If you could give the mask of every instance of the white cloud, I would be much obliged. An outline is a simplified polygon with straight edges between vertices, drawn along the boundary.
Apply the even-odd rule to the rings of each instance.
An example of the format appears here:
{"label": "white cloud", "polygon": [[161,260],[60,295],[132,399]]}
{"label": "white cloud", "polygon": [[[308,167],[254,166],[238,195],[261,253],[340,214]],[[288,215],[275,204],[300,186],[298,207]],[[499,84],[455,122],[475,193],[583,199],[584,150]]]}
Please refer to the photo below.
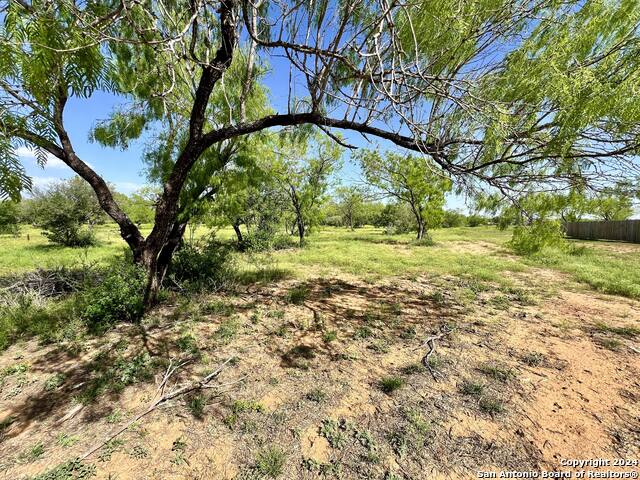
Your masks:
{"label": "white cloud", "polygon": [[32,184],[34,189],[45,189],[51,185],[64,180],[64,177],[32,177]]}
{"label": "white cloud", "polygon": [[[36,161],[35,151],[27,147],[22,146],[16,149],[16,155],[23,159],[27,159],[35,163]],[[46,154],[47,160],[44,168],[68,168],[66,164],[61,160],[47,152]]]}
{"label": "white cloud", "polygon": [[[45,169],[65,169],[70,168],[63,161],[58,158],[47,152],[46,151],[46,156],[47,160],[44,166]],[[28,160],[37,165],[35,151],[27,147],[21,146],[16,149],[16,155],[24,160]],[[90,162],[85,162],[89,167],[95,170],[95,168]]]}
{"label": "white cloud", "polygon": [[126,181],[120,182],[115,182],[116,190],[121,193],[127,194],[127,195],[141,189],[145,185],[137,183]]}

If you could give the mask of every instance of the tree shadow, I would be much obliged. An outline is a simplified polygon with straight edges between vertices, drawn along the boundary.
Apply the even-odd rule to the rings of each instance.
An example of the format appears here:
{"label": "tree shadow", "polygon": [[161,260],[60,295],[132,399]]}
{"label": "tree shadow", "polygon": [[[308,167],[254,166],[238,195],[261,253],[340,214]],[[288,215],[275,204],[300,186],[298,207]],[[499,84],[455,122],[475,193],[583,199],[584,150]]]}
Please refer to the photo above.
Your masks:
{"label": "tree shadow", "polygon": [[[295,307],[311,311],[312,322],[307,329],[295,331],[291,338],[273,344],[272,353],[281,357],[281,367],[307,369],[322,361],[321,357],[333,362],[343,358],[345,342],[363,342],[373,348],[379,348],[376,342],[393,344],[403,342],[416,343],[457,322],[464,309],[444,304],[437,298],[417,292],[425,285],[417,285],[415,290],[393,285],[360,285],[337,279],[314,279],[297,284],[290,290],[305,291],[305,299]],[[287,298],[276,292],[265,293],[265,302],[291,304]],[[296,327],[290,320],[285,325]]]}
{"label": "tree shadow", "polygon": [[[101,345],[93,350],[96,354],[78,353],[59,347],[44,349],[44,353],[30,361],[28,373],[51,378],[59,377],[61,385],[48,386],[48,381],[32,383],[19,393],[20,398],[10,402],[0,423],[4,423],[5,427],[0,437],[0,444],[7,439],[16,437],[34,425],[43,425],[47,428],[56,427],[75,418],[84,424],[96,422],[110,413],[114,402],[119,400],[128,386],[153,383],[154,375],[166,368],[166,362],[161,359],[170,358],[175,342],[170,342],[171,325],[160,326],[149,329],[141,325],[120,325],[114,337],[117,341]],[[193,370],[188,367],[181,370],[180,375],[189,375]]]}

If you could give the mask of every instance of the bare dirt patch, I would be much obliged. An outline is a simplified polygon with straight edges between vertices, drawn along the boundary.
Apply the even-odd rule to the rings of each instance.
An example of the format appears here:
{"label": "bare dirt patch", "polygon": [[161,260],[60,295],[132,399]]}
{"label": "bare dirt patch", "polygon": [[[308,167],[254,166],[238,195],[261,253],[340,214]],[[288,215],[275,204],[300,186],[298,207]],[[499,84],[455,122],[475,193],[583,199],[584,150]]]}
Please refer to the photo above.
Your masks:
{"label": "bare dirt patch", "polygon": [[[231,356],[237,359],[219,378],[223,384],[245,377],[243,383],[181,399],[160,407],[86,460],[99,478],[140,479],[172,478],[239,479],[264,478],[266,465],[279,465],[279,478],[405,478],[474,478],[476,470],[560,468],[560,458],[637,458],[640,453],[640,334],[640,302],[563,288],[561,278],[533,271],[515,275],[510,288],[458,277],[420,277],[416,279],[392,279],[371,284],[352,278],[290,281],[267,287],[254,287],[235,296],[212,296],[158,310],[142,327],[124,325],[100,339],[90,341],[78,355],[30,341],[10,348],[0,355],[0,425],[0,468],[7,479],[40,473],[78,456],[147,406],[169,358],[193,358],[175,379],[179,384],[201,377]],[[423,339],[446,330],[451,332],[438,341],[430,365],[437,378],[419,363],[426,352]],[[552,295],[543,295],[542,285],[553,286]]]}

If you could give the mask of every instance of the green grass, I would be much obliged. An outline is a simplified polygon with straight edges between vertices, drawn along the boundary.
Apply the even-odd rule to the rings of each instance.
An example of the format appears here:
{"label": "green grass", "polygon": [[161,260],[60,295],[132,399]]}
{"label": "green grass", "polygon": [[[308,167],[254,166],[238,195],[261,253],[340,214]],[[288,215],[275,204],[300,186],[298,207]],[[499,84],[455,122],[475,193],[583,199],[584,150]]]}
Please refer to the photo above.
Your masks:
{"label": "green grass", "polygon": [[[121,238],[116,224],[106,224],[93,227],[98,241],[98,245],[87,248],[75,248],[59,246],[49,242],[47,238],[43,236],[40,229],[30,226],[22,226],[18,236],[0,235],[0,276],[28,271],[38,268],[48,269],[62,266],[73,267],[83,264],[94,265],[92,264],[105,265],[117,255],[127,248],[126,243]],[[229,227],[218,232],[217,237],[223,239],[230,239],[234,231]],[[140,228],[142,235],[147,235],[151,229],[151,225],[144,225]],[[202,236],[209,231],[204,228],[199,228],[196,232],[196,236]]]}
{"label": "green grass", "polygon": [[256,469],[260,474],[269,478],[277,478],[282,474],[286,459],[286,453],[278,447],[270,447],[262,450],[258,453],[256,461]]}
{"label": "green grass", "polygon": [[[87,248],[75,248],[59,246],[51,243],[42,235],[40,229],[22,226],[19,237],[0,235],[0,249],[3,253],[0,257],[0,276],[32,270],[39,268],[49,269],[62,266],[73,267],[83,264],[98,264],[105,265],[116,255],[120,254],[126,246],[125,242],[120,238],[116,225],[109,224],[95,227],[96,236],[98,240],[98,245]],[[142,231],[148,234],[149,227]]]}
{"label": "green grass", "polygon": [[94,477],[96,468],[94,464],[86,464],[78,460],[71,460],[43,473],[31,478],[31,480],[58,480],[81,479],[86,479]]}
{"label": "green grass", "polygon": [[475,396],[479,396],[483,394],[485,387],[485,385],[479,382],[473,381],[464,381],[460,387],[460,392],[465,395]]}
{"label": "green grass", "polygon": [[[434,275],[464,276],[475,281],[491,281],[509,287],[508,272],[525,272],[531,267],[545,267],[563,272],[601,292],[640,299],[640,249],[630,248],[617,252],[613,242],[570,241],[576,248],[568,252],[550,248],[530,257],[516,257],[505,247],[511,236],[511,230],[501,231],[492,226],[440,229],[430,232],[435,244],[431,246],[415,245],[413,234],[385,235],[379,228],[365,227],[352,231],[342,228],[324,227],[313,232],[305,248],[251,255],[237,254],[240,267],[238,277],[241,282],[270,281],[290,276],[299,280],[320,276],[330,277],[336,274],[351,274],[373,281],[389,276]],[[108,224],[95,227],[99,245],[87,249],[62,247],[51,244],[36,228],[25,226],[18,237],[0,235],[0,276],[18,273],[38,268],[50,268],[83,264],[104,264],[127,248],[115,225]],[[287,293],[287,299],[293,303],[303,303],[307,293],[302,286]],[[233,239],[233,232],[229,227],[216,232],[217,239],[228,240]],[[207,229],[199,227],[194,236],[200,237],[208,233]],[[490,249],[473,249],[480,241]],[[142,226],[143,234],[148,233],[150,226]],[[212,305],[212,313],[217,313],[218,305]],[[275,277],[269,272],[279,272]]]}
{"label": "green grass", "polygon": [[483,364],[478,367],[478,370],[489,377],[490,377],[501,382],[506,382],[515,376],[515,372],[511,369],[505,366],[494,364]]}
{"label": "green grass", "polygon": [[541,252],[523,260],[528,264],[550,268],[570,274],[577,281],[586,284],[598,291],[609,294],[625,296],[631,298],[640,298],[640,249],[631,248],[622,252],[614,251],[616,243],[608,242],[596,242],[570,241],[574,245],[586,246],[578,256],[573,254],[555,249],[545,249]]}
{"label": "green grass", "polygon": [[404,386],[405,382],[402,378],[394,376],[389,376],[391,377],[386,377],[382,378],[379,382],[379,388],[385,393],[390,394]]}
{"label": "green grass", "polygon": [[269,257],[277,262],[279,268],[294,272],[300,278],[313,275],[328,276],[337,273],[345,273],[359,276],[374,280],[389,276],[431,273],[437,274],[467,275],[477,279],[501,282],[504,277],[499,273],[507,271],[523,271],[528,268],[522,263],[506,257],[451,251],[446,243],[450,240],[463,240],[465,234],[470,235],[466,240],[474,239],[480,237],[490,242],[500,243],[500,237],[504,243],[509,239],[509,235],[494,229],[482,228],[474,229],[473,236],[466,232],[451,232],[443,230],[434,231],[433,235],[436,245],[428,247],[412,245],[413,235],[384,235],[381,230],[371,227],[364,227],[353,232],[345,229],[327,227],[314,233],[305,248],[294,252],[275,252]]}
{"label": "green grass", "polygon": [[479,399],[479,404],[480,410],[493,416],[496,414],[503,413],[505,409],[504,404],[499,398],[492,396],[485,396]]}
{"label": "green grass", "polygon": [[599,323],[595,324],[595,329],[601,332],[614,334],[625,337],[632,338],[640,334],[640,329],[633,327],[618,327],[610,326],[604,323]]}

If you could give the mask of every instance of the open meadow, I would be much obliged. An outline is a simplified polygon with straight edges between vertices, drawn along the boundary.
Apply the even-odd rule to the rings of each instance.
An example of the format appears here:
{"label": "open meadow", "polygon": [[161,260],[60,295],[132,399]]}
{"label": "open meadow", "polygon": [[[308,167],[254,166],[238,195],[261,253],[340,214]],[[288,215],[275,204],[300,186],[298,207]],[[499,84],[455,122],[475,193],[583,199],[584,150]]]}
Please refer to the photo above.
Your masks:
{"label": "open meadow", "polygon": [[[266,253],[234,253],[235,279],[231,288],[197,294],[173,290],[137,324],[118,321],[112,329],[99,332],[85,331],[61,300],[50,300],[54,307],[31,307],[29,315],[0,315],[3,350],[0,354],[0,469],[6,478],[218,479],[315,478],[372,479],[476,478],[477,470],[566,470],[559,463],[562,458],[640,458],[640,245],[606,242],[571,241],[571,250],[548,249],[528,257],[515,256],[506,244],[512,233],[487,226],[433,230],[434,245],[417,244],[411,235],[384,235],[379,228],[322,228],[313,233],[304,249],[292,248]],[[49,246],[36,229],[24,229],[19,237],[0,236],[0,273],[4,286],[35,268],[85,268],[108,263],[125,249],[114,226],[98,226],[99,245],[85,249]],[[169,399],[165,395],[215,372],[216,388],[200,388]],[[216,238],[231,240],[232,229],[222,229]],[[209,233],[201,227],[191,237],[196,239]]]}

